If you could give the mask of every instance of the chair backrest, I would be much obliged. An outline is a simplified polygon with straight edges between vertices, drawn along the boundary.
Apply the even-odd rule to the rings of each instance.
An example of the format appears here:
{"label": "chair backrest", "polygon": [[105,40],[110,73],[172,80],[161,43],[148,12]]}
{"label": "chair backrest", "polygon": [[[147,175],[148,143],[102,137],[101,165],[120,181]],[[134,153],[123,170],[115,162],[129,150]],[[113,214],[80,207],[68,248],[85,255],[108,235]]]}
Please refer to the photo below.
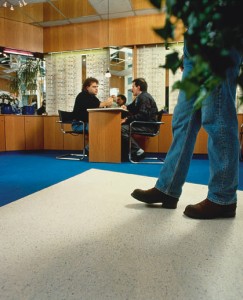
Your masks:
{"label": "chair backrest", "polygon": [[62,123],[71,124],[73,120],[73,112],[69,112],[60,110],[58,110],[59,118]]}
{"label": "chair backrest", "polygon": [[[159,112],[158,110],[157,117],[157,122],[162,122],[162,117],[164,113],[164,111],[162,108]],[[154,132],[155,134],[159,134],[160,129],[160,125],[162,124],[158,124],[154,126]]]}
{"label": "chair backrest", "polygon": [[159,112],[158,110],[157,117],[157,121],[160,122],[162,121],[162,117],[164,113],[164,111],[162,108]]}

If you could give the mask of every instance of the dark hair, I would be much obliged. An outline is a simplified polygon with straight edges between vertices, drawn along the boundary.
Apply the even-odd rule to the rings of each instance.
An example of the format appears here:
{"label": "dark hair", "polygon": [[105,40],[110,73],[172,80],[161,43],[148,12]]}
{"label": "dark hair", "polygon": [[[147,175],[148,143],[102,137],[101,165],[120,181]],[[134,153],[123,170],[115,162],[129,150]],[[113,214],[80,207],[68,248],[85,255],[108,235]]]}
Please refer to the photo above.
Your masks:
{"label": "dark hair", "polygon": [[140,90],[143,91],[147,91],[148,86],[146,80],[143,78],[137,78],[136,80],[135,78],[132,82],[136,85],[134,86],[140,86]]}
{"label": "dark hair", "polygon": [[86,91],[86,88],[90,86],[91,84],[95,82],[97,84],[99,84],[99,82],[96,78],[90,77],[86,79],[85,79],[84,83],[83,81],[82,91]]}
{"label": "dark hair", "polygon": [[126,95],[120,94],[118,94],[117,97],[120,97],[123,101],[125,105],[127,99],[125,96]]}

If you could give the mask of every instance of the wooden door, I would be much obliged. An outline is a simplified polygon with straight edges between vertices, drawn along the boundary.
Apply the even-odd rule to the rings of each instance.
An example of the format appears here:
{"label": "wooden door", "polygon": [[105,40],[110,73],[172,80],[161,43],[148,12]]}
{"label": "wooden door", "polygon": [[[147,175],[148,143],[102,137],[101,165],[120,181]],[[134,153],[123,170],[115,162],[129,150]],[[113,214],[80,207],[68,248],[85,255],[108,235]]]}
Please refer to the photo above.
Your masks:
{"label": "wooden door", "polygon": [[26,150],[42,150],[44,147],[44,120],[42,116],[25,116],[25,132],[26,146]]}
{"label": "wooden door", "polygon": [[0,151],[4,151],[6,150],[5,139],[5,123],[4,116],[0,116]]}
{"label": "wooden door", "polygon": [[43,116],[44,120],[44,149],[49,150],[63,150],[64,145],[64,141],[63,134],[60,129],[60,124],[55,121],[58,121],[60,119],[56,116]]}
{"label": "wooden door", "polygon": [[25,150],[25,133],[24,116],[20,115],[8,115],[10,116],[5,116],[5,129],[6,147],[6,151],[19,150]]}

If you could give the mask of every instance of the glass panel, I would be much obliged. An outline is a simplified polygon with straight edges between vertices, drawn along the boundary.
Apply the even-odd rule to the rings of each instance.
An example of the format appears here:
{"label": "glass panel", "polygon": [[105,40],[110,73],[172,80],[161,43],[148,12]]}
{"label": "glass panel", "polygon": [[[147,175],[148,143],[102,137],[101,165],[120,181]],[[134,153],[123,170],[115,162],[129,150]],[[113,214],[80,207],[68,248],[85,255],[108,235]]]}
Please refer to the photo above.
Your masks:
{"label": "glass panel", "polygon": [[111,75],[110,82],[110,95],[116,96],[119,94],[124,94],[127,99],[127,103],[132,103],[132,95],[131,91],[133,71],[133,49],[128,47],[110,47],[110,71]]}

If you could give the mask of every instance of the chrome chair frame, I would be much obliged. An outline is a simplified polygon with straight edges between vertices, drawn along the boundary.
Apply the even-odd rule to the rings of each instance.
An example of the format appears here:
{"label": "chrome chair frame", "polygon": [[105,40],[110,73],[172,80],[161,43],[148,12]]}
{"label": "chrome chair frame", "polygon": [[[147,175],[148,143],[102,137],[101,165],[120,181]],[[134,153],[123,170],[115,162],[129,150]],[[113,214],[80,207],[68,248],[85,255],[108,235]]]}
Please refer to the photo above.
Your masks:
{"label": "chrome chair frame", "polygon": [[[157,156],[155,157],[156,156],[146,158],[146,157],[142,160],[144,161],[134,161],[132,158],[131,148],[132,142],[132,137],[133,135],[137,135],[147,137],[153,137],[158,136],[160,132],[160,128],[163,123],[164,125],[164,122],[162,122],[162,116],[164,112],[164,110],[162,110],[157,113],[157,121],[134,121],[129,124],[129,150],[128,157],[130,162],[133,163],[155,164],[163,164],[164,162],[162,159]],[[156,125],[158,129],[153,132],[136,132],[136,130],[133,130],[133,125],[153,125],[156,129]],[[155,161],[150,161],[151,160],[157,160]],[[149,161],[145,161],[148,160],[150,160]]]}
{"label": "chrome chair frame", "polygon": [[84,130],[79,132],[71,130],[65,130],[65,125],[68,124],[72,124],[73,120],[73,114],[74,113],[65,111],[59,110],[58,111],[59,117],[59,121],[55,121],[58,123],[59,123],[61,128],[60,128],[63,134],[68,134],[76,136],[83,134],[83,147],[82,152],[81,154],[75,153],[70,153],[61,155],[56,157],[56,159],[75,160],[82,160],[87,156],[85,153],[85,143],[87,131],[86,133],[85,129],[86,123],[82,121],[77,121],[77,123],[82,124],[84,129]]}

